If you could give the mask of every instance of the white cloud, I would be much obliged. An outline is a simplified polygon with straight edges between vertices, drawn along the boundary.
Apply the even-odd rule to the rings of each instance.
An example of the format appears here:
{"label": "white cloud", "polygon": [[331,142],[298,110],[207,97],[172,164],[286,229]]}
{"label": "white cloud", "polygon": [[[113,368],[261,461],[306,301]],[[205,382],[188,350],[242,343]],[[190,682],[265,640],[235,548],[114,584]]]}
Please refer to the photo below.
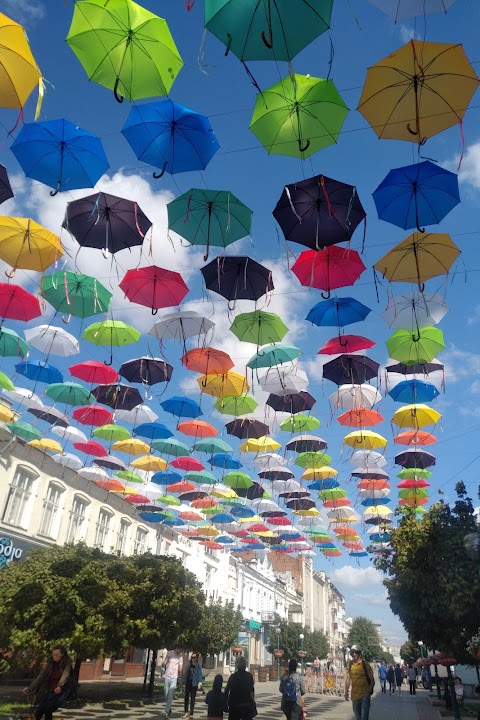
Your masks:
{"label": "white cloud", "polygon": [[407,43],[411,40],[416,38],[414,29],[410,26],[401,23],[398,27],[399,32],[403,43]]}
{"label": "white cloud", "polygon": [[476,305],[472,310],[467,320],[467,325],[470,326],[476,324],[480,322],[480,305]]}
{"label": "white cloud", "polygon": [[388,601],[387,592],[385,589],[383,592],[373,593],[354,593],[353,596],[355,599],[364,602],[366,602],[370,605],[384,606]]}
{"label": "white cloud", "polygon": [[39,0],[2,0],[2,5],[1,10],[8,16],[23,25],[31,24],[40,20],[44,17],[46,10],[45,5]]}
{"label": "white cloud", "polygon": [[454,345],[450,345],[442,354],[441,359],[445,367],[445,378],[448,383],[454,383],[466,379],[470,380],[476,376],[480,375],[480,355],[469,351],[462,350]]}
{"label": "white cloud", "polygon": [[345,566],[328,573],[331,578],[341,591],[345,590],[349,591],[362,588],[367,589],[371,589],[373,585],[381,589],[383,576],[380,572],[373,567],[369,566],[367,567]]}
{"label": "white cloud", "polygon": [[[480,140],[479,140],[468,147],[464,152],[461,166],[458,172],[460,181],[468,184],[476,188],[480,188]],[[457,154],[454,158],[445,163],[445,166],[451,169],[452,171],[457,172],[458,164],[461,156]]]}

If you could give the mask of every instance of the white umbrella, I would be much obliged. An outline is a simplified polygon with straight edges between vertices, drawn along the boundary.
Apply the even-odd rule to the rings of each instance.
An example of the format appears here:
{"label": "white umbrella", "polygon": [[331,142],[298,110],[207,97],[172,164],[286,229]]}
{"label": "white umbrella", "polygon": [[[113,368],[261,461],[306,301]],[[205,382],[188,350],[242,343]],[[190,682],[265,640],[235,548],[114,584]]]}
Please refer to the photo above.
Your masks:
{"label": "white umbrella", "polygon": [[438,294],[424,294],[417,291],[409,295],[394,296],[386,309],[382,314],[382,316],[390,327],[396,329],[405,329],[415,331],[421,328],[438,324],[449,310],[442,296]]}
{"label": "white umbrella", "polygon": [[62,328],[50,325],[41,325],[36,327],[24,330],[24,334],[27,341],[34,348],[47,355],[51,354],[63,357],[71,356],[80,352],[80,348],[77,338]]}
{"label": "white umbrella", "polygon": [[77,456],[73,454],[69,453],[63,454],[57,454],[52,456],[52,459],[57,463],[63,466],[77,471],[84,467],[83,461]]}
{"label": "white umbrella", "polygon": [[178,341],[183,343],[186,338],[204,335],[215,327],[215,323],[208,319],[193,311],[180,311],[164,315],[156,321],[149,334],[155,336],[161,342],[165,340],[171,340]]}
{"label": "white umbrella", "polygon": [[15,387],[14,390],[7,390],[3,389],[2,392],[12,403],[22,405],[36,409],[44,409],[44,406],[39,396],[38,396],[29,389],[21,387]]}
{"label": "white umbrella", "polygon": [[377,468],[381,468],[388,464],[383,454],[375,451],[365,450],[356,450],[349,459],[351,464],[355,467],[360,468],[366,467],[372,469]]}
{"label": "white umbrella", "polygon": [[331,519],[340,519],[351,518],[349,517],[355,518],[354,522],[358,522],[359,520],[358,516],[356,516],[351,507],[338,507],[340,508],[335,508],[327,512],[327,517]]}
{"label": "white umbrella", "polygon": [[370,0],[371,3],[395,21],[395,23],[411,19],[417,16],[425,15],[435,13],[446,13],[449,8],[453,4],[454,0],[415,0],[415,3],[411,0]]}
{"label": "white umbrella", "polygon": [[310,549],[309,550],[301,551],[298,554],[304,557],[307,557],[312,558],[316,556],[316,554],[314,550]]}
{"label": "white umbrella", "polygon": [[329,398],[330,403],[334,406],[335,409],[340,408],[344,410],[349,410],[361,408],[371,408],[383,398],[376,388],[368,384],[355,385],[353,384],[339,385],[339,387]]}
{"label": "white umbrella", "polygon": [[258,514],[265,512],[270,512],[279,511],[280,509],[279,505],[273,501],[268,499],[256,499],[250,502],[251,508]]}
{"label": "white umbrella", "polygon": [[276,366],[270,368],[265,375],[259,378],[260,387],[266,392],[280,396],[290,394],[295,394],[305,390],[308,385],[308,378],[305,372],[299,369],[284,368],[281,366]]}
{"label": "white umbrella", "polygon": [[141,425],[139,424],[154,422],[158,419],[158,415],[146,405],[141,404],[130,410],[116,410],[115,414],[117,418],[125,422],[135,425]]}
{"label": "white umbrella", "polygon": [[359,490],[358,494],[361,499],[370,498],[383,498],[388,496],[391,490],[387,488],[381,488],[383,489],[367,490]]}
{"label": "white umbrella", "polygon": [[95,481],[109,479],[109,475],[102,469],[98,467],[86,467],[88,468],[83,468],[78,471],[79,475],[88,480]]}
{"label": "white umbrella", "polygon": [[274,494],[286,493],[297,492],[304,490],[304,488],[298,481],[294,480],[290,480],[288,481],[276,481],[272,482],[272,489]]}
{"label": "white umbrella", "polygon": [[264,469],[268,469],[270,467],[278,465],[285,465],[287,461],[284,457],[276,453],[269,453],[261,453],[255,456],[252,463],[255,467],[259,467]]}
{"label": "white umbrella", "polygon": [[[52,432],[65,440],[68,440],[74,442],[87,442],[87,436],[80,430],[73,426],[61,427],[63,426],[55,426],[52,428]],[[83,468],[83,462],[82,465]]]}

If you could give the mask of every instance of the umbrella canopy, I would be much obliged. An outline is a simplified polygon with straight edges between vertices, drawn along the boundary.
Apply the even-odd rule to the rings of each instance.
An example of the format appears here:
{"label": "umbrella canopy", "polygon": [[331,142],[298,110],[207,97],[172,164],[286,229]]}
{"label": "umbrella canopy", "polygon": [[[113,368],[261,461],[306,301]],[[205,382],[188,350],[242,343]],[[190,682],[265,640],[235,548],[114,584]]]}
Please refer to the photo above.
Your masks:
{"label": "umbrella canopy", "polygon": [[168,270],[153,265],[148,267],[128,270],[119,285],[127,298],[132,302],[151,308],[153,314],[160,308],[169,307],[180,304],[188,292],[188,288],[182,278],[180,273]]}
{"label": "umbrella canopy", "polygon": [[370,0],[371,3],[393,19],[396,23],[405,20],[415,17],[435,13],[446,13],[456,0]]}
{"label": "umbrella canopy", "polygon": [[268,368],[282,364],[291,363],[300,357],[301,352],[300,349],[294,346],[283,343],[273,343],[259,348],[256,354],[251,357],[247,363],[247,367],[251,369]]}
{"label": "umbrella canopy", "polygon": [[119,375],[114,369],[105,365],[104,363],[96,361],[83,361],[83,362],[70,366],[69,369],[71,375],[86,382],[94,384],[109,384],[119,381]]}
{"label": "umbrella canopy", "polygon": [[259,385],[265,391],[275,395],[289,395],[301,392],[308,386],[308,378],[305,372],[294,368],[293,370],[280,367],[273,367],[268,370],[266,374],[259,379]]}
{"label": "umbrella canopy", "polygon": [[273,343],[280,342],[288,331],[288,329],[282,320],[278,315],[260,310],[257,310],[252,312],[242,313],[236,316],[229,330],[241,341],[255,344],[259,346]]}
{"label": "umbrella canopy", "polygon": [[[177,427],[178,431],[184,434],[198,438],[205,438],[213,437],[218,434],[218,431],[209,423],[199,420],[188,420],[179,423]],[[211,450],[207,451],[211,453]]]}
{"label": "umbrella canopy", "polygon": [[162,344],[164,340],[173,340],[182,343],[184,347],[186,339],[192,337],[200,337],[206,334],[215,327],[215,323],[195,312],[191,311],[178,311],[178,312],[166,314],[156,321],[153,327],[150,331],[150,335],[155,336]]}
{"label": "umbrella canopy", "polygon": [[428,326],[436,325],[441,321],[448,311],[448,307],[445,303],[444,299],[441,295],[421,293],[418,291],[409,295],[392,297],[391,301],[382,316],[391,328],[417,330],[423,327]]}
{"label": "umbrella canopy", "polygon": [[14,385],[13,383],[4,372],[0,372],[0,388],[7,390],[12,390],[14,389]]}
{"label": "umbrella canopy", "polygon": [[203,414],[203,413],[198,403],[191,399],[186,397],[176,396],[172,396],[166,400],[160,403],[160,404],[164,411],[179,418],[197,418]]}
{"label": "umbrella canopy", "polygon": [[13,434],[25,440],[29,441],[34,440],[38,440],[42,438],[42,433],[32,425],[26,422],[22,421],[17,421],[15,422],[6,422],[5,427]]}
{"label": "umbrella canopy", "polygon": [[130,382],[140,383],[151,386],[158,383],[169,382],[172,376],[173,371],[173,367],[160,358],[144,357],[128,360],[120,366],[119,374]]}
{"label": "umbrella canopy", "polygon": [[0,65],[1,69],[0,82],[0,107],[22,109],[33,90],[38,85],[40,94],[43,90],[42,74],[31,51],[27,35],[23,27],[5,15],[0,12]]}
{"label": "umbrella canopy", "polygon": [[412,430],[408,430],[400,433],[394,437],[394,441],[396,444],[422,446],[433,444],[437,442],[437,437],[430,432],[421,430],[414,429]]}
{"label": "umbrella canopy", "polygon": [[79,451],[84,453],[96,457],[104,457],[108,454],[105,448],[101,444],[91,440],[84,443],[79,442],[77,443],[73,443],[74,448]]}
{"label": "umbrella canopy", "polygon": [[399,408],[392,417],[391,422],[401,428],[410,427],[417,429],[438,423],[442,416],[440,413],[426,405],[422,404],[413,404]]}
{"label": "umbrella canopy", "polygon": [[24,125],[10,148],[27,177],[34,179],[54,189],[53,195],[60,191],[67,191],[79,188],[93,187],[109,167],[100,139],[91,133],[64,119],[31,123]]}
{"label": "umbrella canopy", "polygon": [[257,300],[264,295],[274,290],[271,271],[249,257],[243,256],[232,257],[228,256],[215,259],[201,269],[207,290],[211,290],[233,302],[240,299]]}
{"label": "umbrella canopy", "polygon": [[138,342],[142,334],[131,326],[121,321],[109,320],[104,321],[91,324],[84,330],[83,337],[86,340],[96,345],[102,345],[110,346],[110,362],[106,364],[112,364],[113,360],[113,346],[122,346]]}
{"label": "umbrella canopy", "polygon": [[298,455],[295,461],[295,465],[304,468],[313,468],[315,469],[322,468],[330,463],[332,458],[327,454],[323,452],[317,451],[312,452],[303,452]]}
{"label": "umbrella canopy", "polygon": [[142,397],[139,391],[135,388],[121,384],[109,384],[98,386],[92,390],[92,394],[99,403],[106,405],[114,409],[131,410],[142,403]]}
{"label": "umbrella canopy", "polygon": [[371,409],[359,407],[359,408],[349,410],[337,417],[337,421],[342,425],[359,428],[376,425],[383,422],[384,418],[379,412]]}
{"label": "umbrella canopy", "polygon": [[363,321],[369,314],[371,310],[360,302],[353,298],[348,297],[346,298],[331,298],[317,303],[309,312],[306,318],[307,321],[318,326],[324,327],[326,326],[341,327],[358,322]]}
{"label": "umbrella canopy", "polygon": [[249,385],[245,376],[235,372],[231,371],[221,375],[204,375],[198,378],[197,382],[202,393],[208,394],[218,398],[222,398],[232,396],[240,396],[249,390]]}
{"label": "umbrella canopy", "polygon": [[181,361],[184,366],[189,370],[203,374],[221,374],[226,373],[235,366],[229,355],[223,351],[210,347],[204,348],[195,348],[188,351],[182,356]]}
{"label": "umbrella canopy", "polygon": [[49,438],[40,438],[42,439],[33,440],[29,441],[28,444],[38,449],[43,450],[50,452],[61,453],[63,448],[59,442]]}
{"label": "umbrella canopy", "polygon": [[136,405],[132,410],[118,409],[115,412],[117,419],[127,422],[133,425],[137,425],[143,423],[153,423],[159,418],[146,404]]}
{"label": "umbrella canopy", "polygon": [[84,318],[101,313],[105,313],[108,309],[113,295],[94,277],[64,270],[44,277],[41,286],[41,294],[58,312],[62,312],[70,316]]}
{"label": "umbrella canopy", "polygon": [[219,148],[218,141],[207,117],[168,99],[158,102],[133,106],[121,132],[129,143],[137,159],[161,169],[159,174],[154,174],[155,178],[161,177],[165,172],[172,174],[197,170],[204,170]]}
{"label": "umbrella canopy", "polygon": [[55,383],[63,383],[63,375],[58,369],[51,365],[36,361],[30,361],[28,362],[22,362],[16,365],[15,366],[15,371],[35,382],[43,382],[48,384]]}
{"label": "umbrella canopy", "polygon": [[190,451],[189,446],[173,437],[165,440],[152,440],[152,448],[161,453],[167,455],[171,455],[177,457],[181,457],[189,455]]}
{"label": "umbrella canopy", "polygon": [[288,76],[275,85],[258,94],[251,123],[250,128],[269,153],[305,158],[332,144],[336,143],[346,117],[349,111],[332,81],[305,75],[294,74]]}
{"label": "umbrella canopy", "polygon": [[424,469],[436,465],[436,458],[431,454],[423,450],[415,448],[408,448],[407,450],[395,456],[395,464],[400,465],[407,469]]}
{"label": "umbrella canopy", "polygon": [[0,164],[0,204],[13,197],[14,197],[14,193],[13,193],[5,166]]}
{"label": "umbrella canopy", "polygon": [[123,249],[143,244],[144,237],[150,228],[152,224],[136,202],[102,192],[68,203],[62,226],[76,239],[80,246],[94,248],[103,250],[107,253],[115,253]]}
{"label": "umbrella canopy", "polygon": [[[315,417],[311,415],[296,414],[288,418],[281,422],[279,427],[282,431],[291,433],[300,432],[311,431],[320,427],[320,421]],[[317,440],[321,441],[318,437]]]}
{"label": "umbrella canopy", "polygon": [[371,408],[382,399],[381,394],[372,386],[367,384],[357,385],[346,384],[340,386],[329,398],[329,400],[335,408],[341,408],[344,410],[356,410],[360,408]]}
{"label": "umbrella canopy", "polygon": [[133,435],[146,438],[150,441],[170,438],[174,435],[166,426],[160,423],[147,422],[135,426],[133,430]]}
{"label": "umbrella canopy", "polygon": [[126,466],[122,459],[109,455],[103,458],[97,458],[93,461],[95,465],[116,471],[122,470],[126,470]]}
{"label": "umbrella canopy", "polygon": [[[43,272],[63,255],[63,250],[59,237],[29,218],[23,218],[0,216],[0,259],[10,265],[15,273],[18,268]],[[14,276],[10,272],[9,277]]]}
{"label": "umbrella canopy", "polygon": [[297,277],[302,285],[317,288],[327,292],[321,294],[325,299],[329,299],[332,289],[353,285],[358,279],[365,269],[365,265],[356,251],[334,246],[329,246],[322,250],[309,250],[302,252],[292,267],[292,271]]}
{"label": "umbrella canopy", "polygon": [[62,383],[56,383],[52,384],[45,390],[45,394],[56,402],[62,403],[74,406],[86,405],[94,399],[87,388],[77,383],[64,382]]}
{"label": "umbrella canopy", "polygon": [[333,355],[345,353],[353,353],[373,347],[376,343],[362,336],[345,334],[346,335],[340,335],[326,342],[319,350],[318,354],[324,354]]}
{"label": "umbrella canopy", "polygon": [[349,355],[343,354],[323,365],[323,378],[331,381],[338,385],[344,385],[348,383],[354,385],[365,383],[369,380],[378,377],[379,364],[366,356],[360,355]]}
{"label": "umbrella canopy", "polygon": [[77,456],[68,452],[63,454],[53,455],[52,459],[58,464],[73,470],[78,471],[84,467],[84,462]]}
{"label": "umbrella canopy", "polygon": [[48,356],[51,354],[66,357],[81,352],[77,338],[63,329],[52,325],[40,325],[23,331],[29,344],[36,349]]}
{"label": "umbrella canopy", "polygon": [[0,318],[5,319],[10,319],[27,322],[41,315],[41,309],[37,298],[33,295],[18,285],[6,283],[0,283]]}
{"label": "umbrella canopy", "polygon": [[316,401],[311,394],[305,391],[302,391],[298,393],[282,395],[278,395],[270,394],[265,403],[267,405],[271,407],[277,412],[286,412],[290,414],[294,414],[311,410],[316,403]]}
{"label": "umbrella canopy", "polygon": [[144,455],[133,460],[130,464],[133,468],[149,472],[163,471],[168,467],[167,462],[162,458],[151,455]]}
{"label": "umbrella canopy", "polygon": [[94,437],[100,438],[109,442],[114,442],[129,439],[131,436],[129,431],[125,428],[119,425],[115,424],[107,424],[96,428],[92,433]]}
{"label": "umbrella canopy", "polygon": [[313,451],[324,451],[327,447],[327,442],[321,438],[315,436],[303,434],[291,439],[285,446],[285,449],[291,451],[299,453]]}
{"label": "umbrella canopy", "polygon": [[113,445],[111,446],[111,450],[119,452],[123,452],[129,455],[137,456],[138,455],[143,455],[150,452],[150,446],[142,441],[137,439],[127,438],[129,439],[119,440],[115,441]]}
{"label": "umbrella canopy", "polygon": [[363,429],[354,431],[345,436],[343,442],[348,445],[354,448],[374,449],[383,448],[387,446],[387,439],[377,433]]}
{"label": "umbrella canopy", "polygon": [[436,398],[440,393],[436,386],[432,383],[414,379],[399,382],[388,393],[395,402],[409,403],[423,403],[430,402]]}
{"label": "umbrella canopy", "polygon": [[240,461],[233,458],[229,454],[223,453],[216,453],[209,458],[207,462],[213,467],[218,467],[224,470],[235,469],[239,469],[242,467],[242,463]]}
{"label": "umbrella canopy", "polygon": [[167,95],[183,64],[166,21],[131,0],[119,0],[105,4],[103,0],[89,0],[86,4],[75,5],[72,21],[67,38],[68,43],[82,65],[89,79],[113,91],[117,100],[121,102],[124,96],[131,101],[149,97]]}
{"label": "umbrella canopy", "polygon": [[73,426],[66,426],[56,425],[52,428],[52,432],[63,439],[68,441],[81,442],[86,442],[87,438],[85,434],[77,428]]}
{"label": "umbrella canopy", "polygon": [[224,248],[236,241],[251,234],[252,211],[234,195],[228,191],[219,191],[203,189],[192,189],[167,205],[168,221],[168,227],[193,245],[207,246],[203,261],[207,261],[210,247],[220,247]]}
{"label": "umbrella canopy", "polygon": [[246,419],[238,419],[226,424],[225,428],[226,428],[228,434],[243,439],[259,438],[267,435],[270,431],[269,426],[257,420]]}
{"label": "umbrella canopy", "polygon": [[438,352],[444,349],[445,345],[443,337],[443,332],[439,329],[431,326],[427,326],[413,333],[408,330],[397,330],[386,342],[390,357],[408,366],[418,364],[427,363],[434,359]]}
{"label": "umbrella canopy", "polygon": [[246,394],[242,394],[238,396],[231,396],[221,397],[217,399],[214,405],[215,409],[222,414],[231,415],[236,417],[252,413],[258,405],[257,401],[252,397],[251,397]]}
{"label": "umbrella canopy", "polygon": [[[66,415],[53,407],[47,408],[43,408],[29,407],[28,411],[40,420],[42,420],[56,427],[66,428],[69,424],[69,421]],[[56,428],[52,428],[53,431]]]}

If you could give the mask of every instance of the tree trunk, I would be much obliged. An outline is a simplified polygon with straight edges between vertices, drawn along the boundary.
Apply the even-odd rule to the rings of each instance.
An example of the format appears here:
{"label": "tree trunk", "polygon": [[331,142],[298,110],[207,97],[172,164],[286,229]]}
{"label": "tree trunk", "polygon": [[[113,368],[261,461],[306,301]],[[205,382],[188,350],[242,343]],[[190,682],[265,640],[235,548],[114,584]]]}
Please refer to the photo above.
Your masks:
{"label": "tree trunk", "polygon": [[151,650],[148,647],[147,653],[145,666],[145,670],[143,686],[143,687],[144,692],[147,684],[147,682],[149,665],[150,657]]}
{"label": "tree trunk", "polygon": [[76,657],[72,672],[75,679],[78,682],[81,664],[82,663],[82,659]]}
{"label": "tree trunk", "polygon": [[152,697],[154,693],[155,671],[157,662],[158,650],[154,649],[152,652],[152,656],[150,670],[150,675],[148,691],[148,696]]}

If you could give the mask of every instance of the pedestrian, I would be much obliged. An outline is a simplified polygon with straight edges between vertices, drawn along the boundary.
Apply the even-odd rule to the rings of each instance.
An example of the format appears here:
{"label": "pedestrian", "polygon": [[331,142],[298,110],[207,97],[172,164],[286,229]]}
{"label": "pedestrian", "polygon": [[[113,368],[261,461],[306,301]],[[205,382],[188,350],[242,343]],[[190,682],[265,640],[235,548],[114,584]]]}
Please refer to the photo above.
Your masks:
{"label": "pedestrian", "polygon": [[174,694],[178,683],[182,676],[183,666],[183,656],[180,648],[176,647],[174,650],[167,652],[163,665],[164,688],[165,700],[165,715],[167,718],[170,716]]}
{"label": "pedestrian", "polygon": [[305,694],[306,690],[303,676],[297,673],[298,664],[296,658],[291,658],[288,664],[288,672],[283,675],[280,682],[279,690],[282,694],[281,709],[288,720],[300,720],[303,714],[303,705],[302,698]]}
{"label": "pedestrian", "polygon": [[317,678],[318,678],[321,668],[321,662],[318,656],[316,656],[313,663],[314,667],[314,671]]}
{"label": "pedestrian", "polygon": [[361,650],[357,645],[353,645],[350,650],[350,654],[352,658],[347,665],[345,680],[345,699],[349,700],[349,692],[351,687],[351,697],[353,710],[356,720],[368,720],[369,716],[371,695],[373,694],[375,682],[371,666],[363,659]]}
{"label": "pedestrian", "polygon": [[217,674],[214,679],[212,689],[206,694],[205,701],[207,705],[207,716],[208,720],[223,720],[223,715],[225,699],[224,692],[222,691],[223,679],[222,674]]}
{"label": "pedestrian", "polygon": [[198,653],[192,653],[189,663],[184,670],[183,677],[183,682],[185,686],[184,699],[184,718],[193,718],[196,695],[199,688],[201,688],[203,679],[202,668],[199,662],[199,657]]}
{"label": "pedestrian", "polygon": [[63,705],[76,687],[76,681],[72,674],[72,662],[64,646],[57,645],[52,648],[50,657],[39,674],[28,687],[23,688],[24,694],[37,693],[36,702],[34,710],[34,720],[39,720],[43,717],[47,720],[52,720],[53,712]]}
{"label": "pedestrian", "polygon": [[386,680],[388,681],[389,687],[389,694],[395,693],[395,675],[394,671],[393,666],[392,664],[389,664],[386,673]]}
{"label": "pedestrian", "polygon": [[397,686],[398,694],[400,695],[403,682],[403,673],[399,663],[397,663],[394,669],[396,686]]}
{"label": "pedestrian", "polygon": [[402,670],[404,682],[405,685],[408,685],[408,666],[404,660],[402,667]]}
{"label": "pedestrian", "polygon": [[464,693],[464,689],[461,678],[457,676],[456,676],[454,680],[454,689],[457,702],[459,705],[463,705]]}
{"label": "pedestrian", "polygon": [[410,695],[416,695],[416,671],[412,664],[409,664],[408,669],[408,673],[407,673],[410,691]]}
{"label": "pedestrian", "polygon": [[252,674],[246,670],[247,664],[244,656],[240,656],[237,661],[236,665],[237,669],[229,678],[225,690],[225,707],[228,708],[229,720],[250,720],[257,715],[254,692],[254,680]]}
{"label": "pedestrian", "polygon": [[378,669],[378,675],[381,687],[381,691],[382,693],[386,693],[387,668],[385,662],[386,661],[382,661]]}

